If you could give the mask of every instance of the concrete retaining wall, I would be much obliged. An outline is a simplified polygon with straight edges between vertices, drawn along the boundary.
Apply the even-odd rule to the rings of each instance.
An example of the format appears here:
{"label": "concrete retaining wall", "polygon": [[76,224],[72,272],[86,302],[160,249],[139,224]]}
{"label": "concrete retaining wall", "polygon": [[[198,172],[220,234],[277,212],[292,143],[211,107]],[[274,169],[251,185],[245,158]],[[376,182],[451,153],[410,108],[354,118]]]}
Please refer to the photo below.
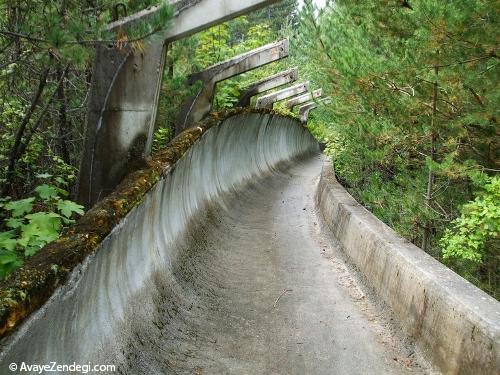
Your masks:
{"label": "concrete retaining wall", "polygon": [[348,257],[366,278],[367,282],[379,297],[394,313],[402,330],[414,340],[427,359],[438,369],[446,374],[496,375],[500,373],[500,303],[462,278],[417,247],[400,237],[392,230],[354,200],[336,180],[330,163],[325,162],[317,193],[317,204],[327,225],[339,241]]}

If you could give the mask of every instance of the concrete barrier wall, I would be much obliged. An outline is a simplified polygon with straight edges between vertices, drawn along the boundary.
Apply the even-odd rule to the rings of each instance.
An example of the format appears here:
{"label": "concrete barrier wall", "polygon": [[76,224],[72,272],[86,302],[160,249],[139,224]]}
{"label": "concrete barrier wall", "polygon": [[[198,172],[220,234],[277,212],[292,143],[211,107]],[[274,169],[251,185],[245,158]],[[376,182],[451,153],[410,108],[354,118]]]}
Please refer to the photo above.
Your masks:
{"label": "concrete barrier wall", "polygon": [[[98,246],[93,255],[87,257],[71,274],[68,282],[58,290],[46,304],[21,325],[5,342],[0,358],[0,373],[8,373],[7,366],[11,363],[45,364],[55,361],[61,364],[79,363],[110,364],[123,365],[124,372],[137,351],[145,351],[142,340],[135,335],[154,331],[149,337],[159,333],[154,323],[159,321],[158,315],[167,316],[178,314],[181,309],[187,315],[195,300],[176,279],[173,270],[179,266],[177,259],[183,255],[178,253],[179,244],[189,240],[189,226],[198,215],[202,215],[208,205],[237,190],[240,185],[271,172],[278,164],[308,153],[318,152],[318,144],[306,129],[293,119],[269,113],[242,113],[230,117],[207,129],[200,124],[200,133],[206,131],[142,198],[142,202],[127,215]],[[115,207],[123,203],[113,194],[101,204]],[[165,358],[164,350],[176,350],[176,348],[155,348],[148,355]],[[165,373],[166,369],[153,367],[163,362],[150,360],[151,373]],[[141,185],[144,174],[140,174],[126,186]],[[90,211],[94,226],[99,227],[98,215]],[[160,304],[170,306],[169,313],[156,310]],[[172,325],[172,335],[178,335],[176,326]],[[67,252],[79,251],[68,247]]]}
{"label": "concrete barrier wall", "polygon": [[392,230],[354,200],[336,180],[330,163],[325,162],[316,196],[318,207],[326,224],[338,240],[350,260],[360,271],[376,294],[394,313],[400,326],[406,334],[414,340],[427,359],[438,369],[446,374],[495,375],[500,373],[500,303],[456,274],[420,249],[399,236]]}

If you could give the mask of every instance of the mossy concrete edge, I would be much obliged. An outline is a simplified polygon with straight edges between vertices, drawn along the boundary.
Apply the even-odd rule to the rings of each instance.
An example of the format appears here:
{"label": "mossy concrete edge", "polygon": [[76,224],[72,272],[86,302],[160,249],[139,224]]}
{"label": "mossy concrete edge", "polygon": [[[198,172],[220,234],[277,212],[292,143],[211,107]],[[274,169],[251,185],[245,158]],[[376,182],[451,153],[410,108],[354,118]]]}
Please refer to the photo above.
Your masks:
{"label": "mossy concrete edge", "polygon": [[14,331],[28,316],[42,306],[53,294],[57,288],[64,284],[73,270],[98,249],[100,244],[129,212],[142,202],[143,198],[150,190],[202,136],[206,131],[233,116],[249,113],[269,114],[295,118],[272,110],[247,108],[237,109],[214,113],[181,133],[170,142],[165,149],[146,162],[145,167],[129,174],[112,193],[93,207],[58,240],[47,245],[32,257],[27,259],[24,265],[0,283],[0,338],[4,338]]}

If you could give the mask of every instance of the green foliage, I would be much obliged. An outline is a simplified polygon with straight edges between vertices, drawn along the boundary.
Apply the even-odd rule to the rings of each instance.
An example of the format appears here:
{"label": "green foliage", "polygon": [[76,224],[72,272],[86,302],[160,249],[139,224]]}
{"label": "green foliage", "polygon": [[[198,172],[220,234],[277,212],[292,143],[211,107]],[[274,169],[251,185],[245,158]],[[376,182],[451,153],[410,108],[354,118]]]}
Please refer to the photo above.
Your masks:
{"label": "green foliage", "polygon": [[[3,199],[0,204],[0,208],[5,217],[4,224],[5,231],[0,232],[0,279],[7,277],[11,272],[22,265],[24,259],[37,253],[42,247],[58,238],[64,225],[74,223],[73,217],[84,214],[83,207],[69,200],[64,199],[68,194],[60,185],[66,185],[66,181],[57,178],[58,185],[41,184],[34,189],[37,196],[19,200]],[[44,173],[40,178],[47,179],[53,176]]]}
{"label": "green foliage", "polygon": [[[200,33],[197,37],[197,46],[194,59],[196,69],[203,69],[209,66],[226,60],[243,53],[250,51],[275,40],[278,36],[273,33],[269,24],[265,23],[254,25],[250,24],[247,17],[243,16],[234,20],[212,28]],[[264,76],[266,70],[260,68],[257,74],[254,72],[240,75],[234,78],[218,84],[216,96],[214,103],[214,110],[232,107],[237,101],[241,90],[251,82]]]}
{"label": "green foliage", "polygon": [[[299,52],[295,58],[301,66],[301,73],[313,82],[322,86],[324,93],[332,97],[332,103],[312,113],[309,126],[327,140],[338,178],[356,198],[381,219],[417,245],[428,244],[427,251],[439,259],[443,256],[454,269],[474,282],[494,295],[500,286],[491,275],[497,272],[498,245],[492,247],[494,232],[478,215],[493,214],[493,208],[482,194],[479,201],[473,200],[474,180],[479,171],[497,171],[499,82],[497,49],[499,12],[493,10],[491,2],[484,0],[438,2],[430,0],[409,1],[410,8],[397,2],[364,0],[356,2],[338,0],[319,11],[308,0],[302,13],[300,31],[294,43]],[[468,214],[453,222],[463,204]],[[460,242],[457,236],[461,232],[469,240]],[[487,248],[497,254],[485,257]]]}
{"label": "green foliage", "polygon": [[295,29],[298,25],[299,20],[298,17],[298,0],[282,0],[274,4],[266,7],[258,11],[252,13],[248,15],[248,19],[251,24],[258,25],[267,25],[273,34],[279,36],[288,36],[286,29],[290,28]]}
{"label": "green foliage", "polygon": [[172,138],[172,132],[170,127],[161,127],[155,132],[154,137],[152,149],[152,153],[155,154],[165,147]]}
{"label": "green foliage", "polygon": [[83,215],[84,214],[83,207],[69,200],[59,200],[57,203],[57,208],[63,216],[64,216],[65,220],[70,220],[70,219],[73,215],[75,213],[79,215]]}
{"label": "green foliage", "polygon": [[13,218],[17,218],[22,216],[32,211],[35,198],[27,198],[21,200],[10,202],[4,205],[4,209],[11,212],[12,219]]}
{"label": "green foliage", "polygon": [[[82,66],[87,63],[92,52],[88,47],[98,43],[123,42],[139,39],[152,33],[165,29],[169,25],[169,21],[173,15],[172,7],[165,2],[161,4],[160,11],[146,22],[139,22],[125,29],[121,30],[118,36],[105,31],[105,27],[112,19],[115,2],[109,0],[101,1],[98,8],[85,2],[71,0],[63,1],[32,0],[30,1],[21,1],[12,11],[16,20],[15,25],[7,24],[3,31],[8,31],[20,36],[21,40],[36,45],[38,50],[36,58],[41,59],[46,59],[41,51],[50,51],[65,59],[71,60],[75,65]],[[158,3],[158,1],[132,1],[124,2],[130,12],[141,10],[148,6]],[[43,18],[38,12],[43,8]],[[8,34],[0,34],[6,37],[12,36]],[[15,4],[6,5],[7,7]]]}
{"label": "green foliage", "polygon": [[485,186],[485,194],[462,206],[461,211],[461,215],[452,222],[452,229],[447,229],[441,240],[443,248],[443,259],[456,258],[480,263],[484,257],[485,245],[488,240],[497,238],[500,232],[500,179],[496,178],[491,183]]}
{"label": "green foliage", "polygon": [[[68,182],[67,190],[71,191],[82,152],[86,108],[95,46],[99,44],[113,45],[124,49],[129,47],[137,53],[149,47],[144,37],[167,28],[173,15],[172,7],[162,0],[160,11],[146,21],[135,23],[131,28],[122,28],[116,34],[105,31],[107,25],[112,19],[116,2],[110,0],[94,1],[59,0],[55,1],[41,0],[22,0],[10,1],[0,0],[1,7],[0,20],[0,193],[17,199],[28,195],[38,183],[36,175],[48,170]],[[124,2],[128,15],[152,5],[159,4],[159,0],[129,0]]]}
{"label": "green foliage", "polygon": [[500,229],[500,179],[496,177],[490,178],[483,176],[482,181],[476,179],[475,184],[481,188],[475,199],[461,206],[461,213],[459,217],[452,221],[451,226],[447,229],[440,241],[443,258],[446,263],[459,271],[461,275],[478,285],[498,299],[500,295],[497,287],[500,283],[500,277],[498,270],[500,263],[500,243],[499,239]]}
{"label": "green foliage", "polygon": [[14,231],[8,231],[4,232],[0,232],[0,280],[5,278],[9,274],[16,269],[22,265],[22,261],[14,250],[16,249],[17,243]]}
{"label": "green foliage", "polygon": [[53,199],[57,197],[58,193],[57,189],[53,186],[48,185],[44,184],[39,186],[35,188],[35,192],[39,195],[42,200],[48,200]]}
{"label": "green foliage", "polygon": [[[85,112],[88,105],[88,89],[92,72],[91,64],[96,44],[103,43],[120,46],[129,45],[137,53],[149,47],[142,37],[166,28],[173,14],[168,2],[160,1],[163,5],[159,14],[146,22],[139,23],[114,35],[103,31],[105,25],[111,21],[115,1],[107,0],[96,2],[69,0],[0,1],[2,8],[0,17],[0,188],[6,183],[9,160],[15,145],[18,132],[25,126],[20,139],[20,147],[23,151],[16,160],[8,191],[0,202],[0,280],[22,264],[25,258],[34,254],[43,246],[57,238],[65,226],[71,223],[73,218],[83,213],[81,207],[72,202],[69,192],[73,190],[83,146]],[[155,153],[173,137],[171,130],[182,102],[200,88],[196,85],[188,88],[185,78],[191,73],[277,39],[282,34],[284,27],[296,21],[296,0],[286,0],[252,16],[239,18],[174,43],[169,48],[157,118],[157,127],[153,147]],[[259,70],[219,85],[215,106],[218,109],[233,105],[242,87],[254,80],[273,73],[277,67]],[[126,0],[128,15],[160,2],[158,0]],[[32,114],[29,107],[35,101]],[[40,97],[35,96],[41,86]]]}
{"label": "green foliage", "polygon": [[[169,47],[156,123],[156,131],[153,144],[153,152],[157,152],[168,143],[172,136],[179,111],[186,99],[195,94],[199,91],[200,85],[187,86],[186,77],[190,74],[196,72],[240,54],[262,46],[284,36],[290,23],[296,22],[296,11],[297,0],[287,0],[269,7],[264,11],[253,13],[247,16],[243,16],[201,32],[189,38],[174,42]],[[279,62],[258,69],[217,84],[216,96],[213,104],[214,110],[232,107],[236,102],[242,89],[252,82],[273,74],[280,70],[288,67],[285,62]]]}

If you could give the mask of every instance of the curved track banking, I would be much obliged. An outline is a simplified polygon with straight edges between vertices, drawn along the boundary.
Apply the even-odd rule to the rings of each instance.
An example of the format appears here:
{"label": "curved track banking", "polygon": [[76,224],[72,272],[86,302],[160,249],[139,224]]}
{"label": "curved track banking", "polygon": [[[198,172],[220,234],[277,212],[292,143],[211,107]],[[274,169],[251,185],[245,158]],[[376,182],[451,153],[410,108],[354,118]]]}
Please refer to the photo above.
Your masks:
{"label": "curved track banking", "polygon": [[418,366],[412,366],[408,354],[394,339],[360,289],[331,238],[324,234],[314,206],[314,198],[322,163],[317,144],[307,130],[294,120],[274,115],[253,113],[233,116],[208,131],[103,242],[97,252],[73,272],[71,279],[5,343],[0,358],[0,369],[11,363],[85,363],[116,364],[120,374],[298,374],[398,374],[422,371]]}
{"label": "curved track banking", "polygon": [[170,374],[374,374],[400,374],[411,373],[406,356],[387,343],[389,334],[360,300],[365,298],[343,264],[337,248],[331,246],[328,238],[323,238],[314,205],[314,195],[321,166],[320,157],[314,156],[274,171],[273,175],[251,182],[207,208],[192,226],[181,248],[182,257],[174,272],[178,293],[168,292],[162,296],[167,302],[158,305],[157,334],[152,338],[146,325],[135,331],[136,339],[131,345],[131,352],[139,355],[131,358],[123,368],[125,374],[165,373]]}

